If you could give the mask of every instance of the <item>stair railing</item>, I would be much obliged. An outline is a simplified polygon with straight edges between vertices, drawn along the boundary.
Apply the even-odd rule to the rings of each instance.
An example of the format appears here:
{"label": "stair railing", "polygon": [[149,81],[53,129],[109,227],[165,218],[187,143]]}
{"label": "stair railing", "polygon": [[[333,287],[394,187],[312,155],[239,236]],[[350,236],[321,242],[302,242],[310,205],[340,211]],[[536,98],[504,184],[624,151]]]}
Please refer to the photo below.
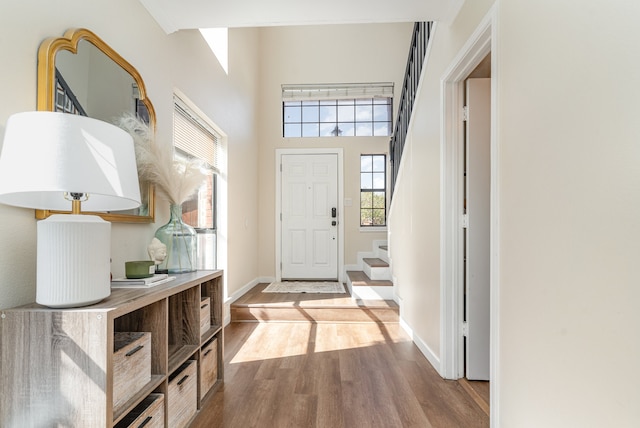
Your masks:
{"label": "stair railing", "polygon": [[432,27],[432,22],[415,22],[409,53],[402,91],[398,109],[398,113],[394,132],[390,141],[390,148],[389,152],[391,177],[391,190],[390,195],[393,196],[397,176],[399,171],[400,163],[410,121],[414,102],[429,41]]}

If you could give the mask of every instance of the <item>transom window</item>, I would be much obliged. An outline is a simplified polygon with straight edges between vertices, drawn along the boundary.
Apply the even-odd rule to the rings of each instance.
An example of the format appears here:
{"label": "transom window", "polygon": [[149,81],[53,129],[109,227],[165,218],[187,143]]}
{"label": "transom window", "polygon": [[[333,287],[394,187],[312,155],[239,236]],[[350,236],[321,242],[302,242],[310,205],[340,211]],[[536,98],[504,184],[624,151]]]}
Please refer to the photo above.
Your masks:
{"label": "transom window", "polygon": [[378,227],[386,225],[386,155],[380,154],[362,154],[361,158],[360,179],[361,183],[360,204],[360,212],[361,216],[360,227]]}
{"label": "transom window", "polygon": [[283,137],[325,137],[348,136],[391,136],[392,124],[393,84],[353,84],[351,85],[283,85]]}

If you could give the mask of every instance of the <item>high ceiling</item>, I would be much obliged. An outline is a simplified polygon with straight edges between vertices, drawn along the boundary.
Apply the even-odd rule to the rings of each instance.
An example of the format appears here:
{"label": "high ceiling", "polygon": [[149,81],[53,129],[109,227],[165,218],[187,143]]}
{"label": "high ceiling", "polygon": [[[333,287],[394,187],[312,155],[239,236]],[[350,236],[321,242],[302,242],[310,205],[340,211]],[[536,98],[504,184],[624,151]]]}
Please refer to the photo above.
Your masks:
{"label": "high ceiling", "polygon": [[139,0],[167,34],[183,29],[232,27],[248,27],[300,25],[402,22],[429,21],[450,21],[459,10],[464,0]]}

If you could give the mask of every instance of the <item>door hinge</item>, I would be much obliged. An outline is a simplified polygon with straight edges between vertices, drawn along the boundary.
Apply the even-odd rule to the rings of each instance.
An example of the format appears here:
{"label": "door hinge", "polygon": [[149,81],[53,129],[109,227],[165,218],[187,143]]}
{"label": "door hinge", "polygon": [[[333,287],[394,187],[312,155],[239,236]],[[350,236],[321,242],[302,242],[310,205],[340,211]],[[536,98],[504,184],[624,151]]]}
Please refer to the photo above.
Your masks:
{"label": "door hinge", "polygon": [[468,106],[463,106],[462,111],[462,120],[464,121],[468,121],[469,115],[469,111]]}
{"label": "door hinge", "polygon": [[463,214],[461,218],[461,224],[462,228],[467,229],[469,225],[469,221],[468,214]]}
{"label": "door hinge", "polygon": [[463,337],[468,337],[469,330],[467,322],[463,322],[462,325],[462,333]]}

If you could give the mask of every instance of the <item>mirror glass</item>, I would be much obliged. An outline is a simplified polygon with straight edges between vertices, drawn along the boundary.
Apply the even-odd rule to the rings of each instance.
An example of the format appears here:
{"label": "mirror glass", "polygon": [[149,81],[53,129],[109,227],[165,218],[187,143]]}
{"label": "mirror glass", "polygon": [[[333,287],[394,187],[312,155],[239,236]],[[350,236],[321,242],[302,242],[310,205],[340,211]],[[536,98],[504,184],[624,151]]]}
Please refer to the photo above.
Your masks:
{"label": "mirror glass", "polygon": [[[71,29],[61,38],[46,39],[41,45],[38,56],[38,110],[57,111],[88,116],[114,124],[126,111],[138,116],[153,128],[155,127],[155,114],[152,105],[145,94],[144,82],[134,68],[93,33],[85,29]],[[152,186],[146,183],[141,183],[142,206],[134,210],[95,213],[109,221],[124,222],[154,222],[154,194]],[[56,212],[39,210],[35,213],[38,218],[44,218]]]}

